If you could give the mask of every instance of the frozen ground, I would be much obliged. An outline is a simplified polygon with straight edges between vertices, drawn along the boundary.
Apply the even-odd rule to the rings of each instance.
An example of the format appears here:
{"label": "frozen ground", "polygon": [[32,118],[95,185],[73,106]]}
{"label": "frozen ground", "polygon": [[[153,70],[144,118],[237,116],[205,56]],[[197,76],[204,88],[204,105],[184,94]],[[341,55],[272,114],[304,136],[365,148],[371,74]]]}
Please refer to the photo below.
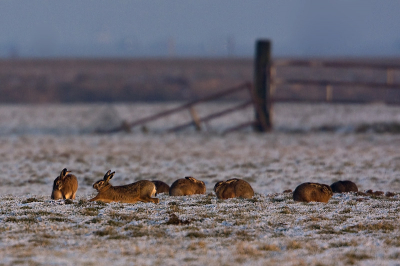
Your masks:
{"label": "frozen ground", "polygon": [[[197,133],[191,130],[175,134],[164,134],[163,130],[190,117],[185,113],[146,125],[146,134],[139,128],[128,134],[97,135],[92,133],[95,129],[116,126],[124,120],[132,120],[172,106],[138,105],[122,105],[0,106],[0,161],[1,169],[0,204],[0,264],[103,265],[240,265],[330,265],[351,264],[374,265],[400,265],[400,214],[400,134],[375,133],[373,125],[384,123],[396,127],[400,120],[400,107],[380,105],[307,105],[282,104],[274,106],[276,132],[263,135],[246,131],[229,134],[223,137],[217,132],[252,117],[251,109],[207,124],[207,132]],[[204,181],[207,187],[207,195],[191,197],[171,197],[160,195],[160,204],[143,203],[133,204],[103,204],[86,202],[95,192],[90,186],[110,169],[117,172],[111,183],[119,185],[142,179],[159,179],[171,184],[175,179],[190,175]],[[294,203],[289,192],[283,195],[282,190],[293,189],[302,182],[311,181],[329,184],[344,179],[355,181],[361,191],[369,189],[396,192],[394,197],[348,194],[335,196],[327,203]],[[234,177],[245,179],[252,185],[257,195],[253,200],[217,200],[212,192],[214,182]],[[53,180],[65,166],[78,177],[79,187],[76,201],[70,202],[49,200]],[[222,105],[198,107],[199,114],[207,113]],[[174,213],[182,221],[177,224],[169,217]],[[368,129],[363,133],[354,133],[361,126]]]}

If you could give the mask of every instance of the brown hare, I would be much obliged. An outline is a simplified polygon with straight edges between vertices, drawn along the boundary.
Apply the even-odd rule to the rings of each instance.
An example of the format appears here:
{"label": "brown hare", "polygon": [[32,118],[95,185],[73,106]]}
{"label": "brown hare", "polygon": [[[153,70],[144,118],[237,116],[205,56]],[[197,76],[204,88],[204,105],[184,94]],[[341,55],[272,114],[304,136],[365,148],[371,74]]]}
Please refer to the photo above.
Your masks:
{"label": "brown hare", "polygon": [[347,180],[343,181],[338,181],[334,183],[330,186],[332,190],[334,193],[353,192],[358,192],[358,188],[356,184],[354,182]]}
{"label": "brown hare", "polygon": [[332,189],[328,185],[316,183],[312,183],[308,182],[309,183],[303,183],[296,187],[295,191],[293,193],[293,197],[294,201],[311,202],[311,201],[327,203],[333,194]]}
{"label": "brown hare", "polygon": [[254,192],[250,184],[242,179],[238,179],[234,178],[236,179],[230,179],[226,181],[220,181],[216,183],[214,187],[214,191],[219,199],[225,199],[238,197],[245,198],[251,198],[254,196]]}
{"label": "brown hare", "polygon": [[171,186],[169,192],[170,196],[183,196],[197,194],[205,194],[206,190],[205,183],[196,179],[192,177],[184,177],[186,178],[176,180]]}
{"label": "brown hare", "polygon": [[51,196],[51,199],[57,200],[60,199],[75,199],[76,194],[78,187],[78,182],[76,176],[69,173],[71,172],[66,169],[65,167],[61,172],[59,176],[54,180],[53,184],[53,188]]}
{"label": "brown hare", "polygon": [[170,186],[164,182],[163,181],[155,180],[150,181],[153,182],[155,184],[156,188],[156,195],[160,194],[161,193],[169,193]]}
{"label": "brown hare", "polygon": [[159,198],[151,198],[156,192],[156,188],[153,182],[146,180],[142,180],[131,184],[120,186],[113,186],[109,183],[110,179],[114,176],[115,172],[111,173],[110,169],[104,176],[103,180],[100,180],[93,184],[93,188],[97,190],[98,192],[97,196],[88,201],[100,201],[108,203],[112,202],[131,203],[135,203],[139,201],[148,202],[159,203]]}

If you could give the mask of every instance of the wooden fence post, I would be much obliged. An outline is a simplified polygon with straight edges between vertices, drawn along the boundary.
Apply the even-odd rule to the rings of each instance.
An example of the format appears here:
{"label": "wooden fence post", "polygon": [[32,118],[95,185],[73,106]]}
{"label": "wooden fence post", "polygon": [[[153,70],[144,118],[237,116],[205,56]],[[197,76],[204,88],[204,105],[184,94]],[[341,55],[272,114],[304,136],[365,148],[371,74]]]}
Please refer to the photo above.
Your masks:
{"label": "wooden fence post", "polygon": [[266,132],[272,130],[271,107],[272,107],[270,91],[270,84],[271,56],[271,42],[268,40],[258,40],[256,43],[256,48],[254,68],[254,96],[257,104],[259,108],[255,108],[255,118],[258,124],[254,126],[254,129],[259,132]]}

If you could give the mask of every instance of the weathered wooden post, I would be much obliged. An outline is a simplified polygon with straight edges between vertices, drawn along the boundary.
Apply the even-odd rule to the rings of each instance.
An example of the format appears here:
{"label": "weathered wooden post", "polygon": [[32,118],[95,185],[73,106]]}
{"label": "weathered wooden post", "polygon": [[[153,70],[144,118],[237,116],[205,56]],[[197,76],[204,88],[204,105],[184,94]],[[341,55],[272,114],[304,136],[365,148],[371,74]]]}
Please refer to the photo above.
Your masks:
{"label": "weathered wooden post", "polygon": [[256,103],[255,118],[258,124],[254,126],[254,129],[259,132],[266,132],[272,130],[272,122],[271,115],[272,107],[270,91],[270,72],[272,60],[271,57],[271,44],[270,40],[258,40],[256,43],[256,48],[254,68],[254,96]]}

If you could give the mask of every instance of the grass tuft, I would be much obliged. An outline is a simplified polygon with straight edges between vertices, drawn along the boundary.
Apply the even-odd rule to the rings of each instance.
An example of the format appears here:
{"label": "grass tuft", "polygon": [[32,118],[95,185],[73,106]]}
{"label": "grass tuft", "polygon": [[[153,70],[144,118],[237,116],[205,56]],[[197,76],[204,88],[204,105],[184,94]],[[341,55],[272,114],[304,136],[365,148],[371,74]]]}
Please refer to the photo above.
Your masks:
{"label": "grass tuft", "polygon": [[193,238],[203,238],[208,237],[204,234],[199,232],[190,232],[186,234],[186,237]]}
{"label": "grass tuft", "polygon": [[169,218],[167,222],[164,223],[167,225],[185,225],[190,224],[190,221],[188,220],[182,220],[178,218],[178,216],[173,213],[171,213]]}
{"label": "grass tuft", "polygon": [[44,201],[34,198],[29,198],[27,199],[21,202],[23,203],[21,204],[25,204],[35,202],[42,202]]}

